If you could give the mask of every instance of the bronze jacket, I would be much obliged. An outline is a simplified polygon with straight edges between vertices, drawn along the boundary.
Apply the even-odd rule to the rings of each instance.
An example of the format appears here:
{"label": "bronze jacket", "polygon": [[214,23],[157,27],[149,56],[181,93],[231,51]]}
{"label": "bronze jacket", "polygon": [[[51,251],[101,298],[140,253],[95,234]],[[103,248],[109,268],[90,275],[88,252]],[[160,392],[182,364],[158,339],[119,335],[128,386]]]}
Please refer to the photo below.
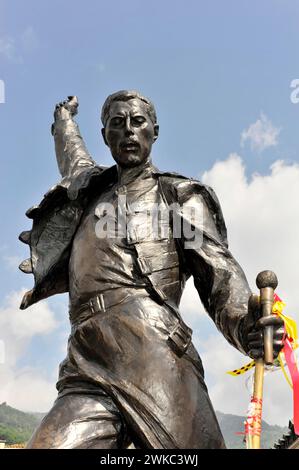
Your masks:
{"label": "bronze jacket", "polygon": [[[31,231],[22,232],[19,239],[30,246],[30,258],[21,263],[20,268],[24,273],[34,273],[34,288],[24,295],[20,308],[24,309],[40,300],[59,293],[68,292],[69,288],[68,268],[72,242],[84,211],[91,199],[108,185],[117,181],[117,166],[106,168],[96,165],[87,152],[76,124],[71,120],[58,123],[53,129],[59,167],[63,180],[46,194],[40,204],[29,209],[26,214],[33,222]],[[167,205],[177,203],[178,207],[186,203],[196,206],[201,205],[205,221],[194,228],[202,233],[202,242],[199,247],[186,249],[182,240],[178,240],[176,245],[180,260],[182,273],[180,291],[182,291],[187,278],[192,274],[194,283],[205,308],[219,329],[231,344],[243,352],[245,351],[241,328],[242,320],[247,313],[247,304],[250,291],[246,278],[241,268],[228,249],[226,227],[218,200],[213,190],[200,182],[174,173],[165,173],[155,170],[153,176],[158,179],[160,191]],[[168,296],[158,277],[150,275],[162,269],[155,265],[158,259],[156,252],[151,261],[145,267],[141,259],[139,265],[161,303],[168,301]],[[142,246],[136,255],[142,257]]]}

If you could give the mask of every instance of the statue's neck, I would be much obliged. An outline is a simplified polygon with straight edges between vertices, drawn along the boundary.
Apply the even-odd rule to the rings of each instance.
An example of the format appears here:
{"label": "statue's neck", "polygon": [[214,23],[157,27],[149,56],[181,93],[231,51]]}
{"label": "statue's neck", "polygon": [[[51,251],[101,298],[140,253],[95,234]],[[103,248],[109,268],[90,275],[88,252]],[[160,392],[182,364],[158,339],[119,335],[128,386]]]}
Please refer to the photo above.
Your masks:
{"label": "statue's neck", "polygon": [[140,165],[128,168],[117,166],[118,174],[118,185],[121,186],[126,185],[137,179],[141,179],[146,176],[152,171],[153,167],[152,162],[150,156],[149,159],[141,164]]}

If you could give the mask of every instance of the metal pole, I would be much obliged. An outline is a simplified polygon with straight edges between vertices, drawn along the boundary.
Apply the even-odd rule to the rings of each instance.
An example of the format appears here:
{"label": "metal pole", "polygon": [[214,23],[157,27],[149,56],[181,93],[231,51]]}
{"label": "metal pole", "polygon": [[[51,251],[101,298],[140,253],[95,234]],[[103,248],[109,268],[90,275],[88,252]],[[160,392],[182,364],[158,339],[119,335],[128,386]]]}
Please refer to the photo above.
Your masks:
{"label": "metal pole", "polygon": [[[269,365],[273,364],[273,326],[267,326],[264,330],[264,358],[258,359],[256,361],[254,379],[254,387],[252,401],[253,416],[252,417],[252,424],[249,437],[250,448],[257,449],[261,448],[260,447],[262,412],[263,396],[264,370],[265,364]],[[260,291],[260,303],[262,315],[264,317],[271,315],[274,299],[274,290],[277,286],[278,283],[276,275],[271,271],[264,271],[259,273],[256,280],[256,284]]]}

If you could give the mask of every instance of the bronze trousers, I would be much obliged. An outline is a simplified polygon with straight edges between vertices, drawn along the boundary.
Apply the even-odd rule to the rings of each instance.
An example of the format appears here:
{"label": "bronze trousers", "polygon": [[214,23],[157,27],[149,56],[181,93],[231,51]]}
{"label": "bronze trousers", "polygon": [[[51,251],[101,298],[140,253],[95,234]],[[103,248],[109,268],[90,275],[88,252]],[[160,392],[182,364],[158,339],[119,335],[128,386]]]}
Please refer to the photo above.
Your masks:
{"label": "bronze trousers", "polygon": [[191,341],[185,354],[179,355],[167,339],[177,324],[177,319],[167,306],[158,304],[149,297],[131,299],[113,307],[101,314],[86,316],[73,327],[69,340],[67,358],[61,363],[58,385],[59,397],[28,445],[29,448],[126,448],[132,441],[137,448],[169,449],[196,448],[226,448],[204,380],[204,375],[200,357]]}

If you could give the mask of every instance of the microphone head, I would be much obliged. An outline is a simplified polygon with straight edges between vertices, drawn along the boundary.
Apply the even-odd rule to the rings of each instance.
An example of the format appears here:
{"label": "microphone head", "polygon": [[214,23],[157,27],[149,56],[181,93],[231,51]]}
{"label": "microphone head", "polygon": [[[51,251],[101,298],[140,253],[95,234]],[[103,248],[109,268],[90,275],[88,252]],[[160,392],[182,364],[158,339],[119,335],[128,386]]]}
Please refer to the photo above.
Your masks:
{"label": "microphone head", "polygon": [[272,287],[274,291],[275,290],[278,284],[278,280],[276,275],[274,272],[269,270],[266,270],[259,273],[256,279],[256,284],[259,289],[267,287]]}

